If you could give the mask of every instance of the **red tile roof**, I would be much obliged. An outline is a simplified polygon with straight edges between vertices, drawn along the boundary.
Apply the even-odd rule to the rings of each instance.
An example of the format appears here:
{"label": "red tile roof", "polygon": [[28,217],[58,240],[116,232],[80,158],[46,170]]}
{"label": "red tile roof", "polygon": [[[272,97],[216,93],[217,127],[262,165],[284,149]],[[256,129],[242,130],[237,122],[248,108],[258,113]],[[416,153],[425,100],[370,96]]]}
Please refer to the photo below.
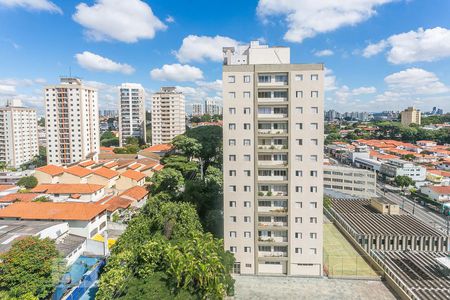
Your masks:
{"label": "red tile roof", "polygon": [[105,167],[103,167],[93,170],[93,173],[99,176],[109,179],[111,179],[118,176],[119,174],[118,172]]}
{"label": "red tile roof", "polygon": [[139,186],[135,186],[131,188],[127,190],[126,190],[120,194],[120,196],[130,198],[135,200],[138,201],[142,199],[148,195],[150,193],[143,187]]}
{"label": "red tile roof", "polygon": [[427,187],[429,188],[435,192],[441,194],[450,194],[450,186],[431,186]]}
{"label": "red tile roof", "polygon": [[92,172],[93,171],[84,168],[77,165],[78,166],[73,166],[65,169],[64,171],[67,173],[71,174],[75,176],[81,177],[85,177],[91,174]]}
{"label": "red tile roof", "polygon": [[18,202],[10,205],[5,208],[0,210],[0,218],[18,218],[28,220],[80,220],[87,221],[94,218],[106,210],[106,206],[94,203],[61,202]]}
{"label": "red tile roof", "polygon": [[165,167],[162,165],[158,165],[154,167],[155,172],[156,171],[159,171],[163,169]]}
{"label": "red tile roof", "polygon": [[18,201],[23,202],[30,202],[36,198],[43,195],[41,195],[36,193],[13,193],[0,198],[0,203],[6,203]]}
{"label": "red tile roof", "polygon": [[116,161],[111,161],[106,163],[103,165],[103,166],[107,168],[112,168],[119,165]]}
{"label": "red tile roof", "polygon": [[135,163],[133,164],[129,166],[128,165],[128,169],[135,170],[142,166],[142,165],[138,163]]}
{"label": "red tile roof", "polygon": [[145,149],[144,150],[144,151],[159,152],[165,152],[169,151],[173,149],[173,146],[170,144],[157,144],[159,145],[154,145],[149,147]]}
{"label": "red tile roof", "polygon": [[85,161],[78,164],[79,166],[83,167],[87,167],[95,164],[95,162],[91,160],[87,160],[89,161]]}
{"label": "red tile roof", "polygon": [[12,189],[14,189],[18,187],[15,185],[1,185],[0,183],[0,192],[5,191]]}
{"label": "red tile roof", "polygon": [[103,185],[91,184],[41,184],[32,189],[32,192],[38,193],[55,194],[91,194],[96,192],[100,190],[105,187]]}
{"label": "red tile roof", "polygon": [[127,199],[117,196],[111,198],[105,202],[101,203],[105,206],[108,211],[113,212],[120,208],[125,209],[129,207],[133,202],[132,200]]}
{"label": "red tile roof", "polygon": [[439,170],[433,169],[428,169],[427,172],[433,174],[446,177],[450,177],[450,171]]}
{"label": "red tile roof", "polygon": [[120,175],[122,176],[133,179],[133,180],[138,181],[139,181],[146,177],[146,175],[140,172],[135,171],[131,170],[128,170],[124,172]]}
{"label": "red tile roof", "polygon": [[64,168],[59,166],[54,165],[50,165],[52,164],[37,168],[36,167],[35,171],[39,171],[50,175],[53,176],[60,175],[64,173]]}

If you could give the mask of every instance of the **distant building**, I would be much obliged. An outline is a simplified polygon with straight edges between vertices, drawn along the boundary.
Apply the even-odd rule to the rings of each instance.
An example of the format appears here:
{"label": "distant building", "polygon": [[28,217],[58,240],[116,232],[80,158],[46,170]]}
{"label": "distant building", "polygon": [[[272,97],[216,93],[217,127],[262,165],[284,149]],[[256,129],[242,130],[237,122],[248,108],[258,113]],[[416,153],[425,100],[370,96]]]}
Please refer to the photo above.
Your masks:
{"label": "distant building", "polygon": [[96,160],[100,151],[100,141],[98,107],[98,95],[96,89],[84,85],[80,79],[76,78],[62,77],[59,84],[45,87],[46,117],[47,139],[47,164],[66,165],[90,158]]}
{"label": "distant building", "polygon": [[107,117],[117,117],[118,115],[118,111],[116,110],[102,110],[104,111],[100,112],[100,116]]}
{"label": "distant building", "polygon": [[408,126],[411,124],[416,124],[420,125],[421,123],[421,112],[413,107],[408,107],[407,109],[401,112],[401,121],[402,125]]}
{"label": "distant building", "polygon": [[325,112],[325,120],[329,121],[331,122],[341,118],[341,114],[338,112],[334,110],[329,110]]}
{"label": "distant building", "polygon": [[376,196],[376,172],[367,170],[346,167],[326,165],[324,167],[324,188],[330,189],[351,195],[369,199]]}
{"label": "distant building", "polygon": [[134,83],[123,83],[119,89],[120,102],[119,105],[120,108],[119,113],[119,142],[121,147],[126,143],[126,139],[130,137],[134,137],[146,143],[146,127],[145,120],[146,116],[145,107],[145,91],[142,85]]}
{"label": "distant building", "polygon": [[222,113],[221,111],[222,111],[221,107],[218,105],[217,105],[215,101],[210,99],[206,99],[208,100],[205,100],[204,109],[204,114],[213,115],[218,115]]}
{"label": "distant building", "polygon": [[432,186],[425,186],[421,187],[420,192],[428,196],[435,201],[443,203],[450,202],[450,186],[434,186],[430,185]]}
{"label": "distant building", "polygon": [[160,91],[153,94],[152,99],[152,145],[170,143],[174,137],[184,133],[186,128],[185,111],[185,97],[181,92],[177,91],[175,87],[162,87]]}
{"label": "distant building", "polygon": [[202,104],[198,103],[193,103],[192,106],[192,115],[195,116],[201,116],[203,113],[203,109]]}
{"label": "distant building", "polygon": [[381,164],[380,172],[381,174],[393,179],[397,176],[407,176],[411,178],[415,181],[424,181],[426,178],[426,168],[423,167],[404,160],[396,159],[391,159]]}
{"label": "distant building", "polygon": [[36,110],[34,109],[23,107],[20,100],[11,100],[13,101],[8,101],[5,107],[0,108],[0,162],[4,162],[8,166],[15,168],[19,168],[23,164],[31,161],[39,153]]}

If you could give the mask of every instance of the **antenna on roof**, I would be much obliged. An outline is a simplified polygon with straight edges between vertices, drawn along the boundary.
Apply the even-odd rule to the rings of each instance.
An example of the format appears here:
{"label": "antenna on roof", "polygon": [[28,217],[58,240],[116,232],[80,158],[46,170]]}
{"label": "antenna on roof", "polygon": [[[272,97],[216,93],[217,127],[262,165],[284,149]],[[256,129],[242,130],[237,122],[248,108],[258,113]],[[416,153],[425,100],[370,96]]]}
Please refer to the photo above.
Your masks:
{"label": "antenna on roof", "polygon": [[71,66],[69,66],[69,77],[72,77],[71,72]]}

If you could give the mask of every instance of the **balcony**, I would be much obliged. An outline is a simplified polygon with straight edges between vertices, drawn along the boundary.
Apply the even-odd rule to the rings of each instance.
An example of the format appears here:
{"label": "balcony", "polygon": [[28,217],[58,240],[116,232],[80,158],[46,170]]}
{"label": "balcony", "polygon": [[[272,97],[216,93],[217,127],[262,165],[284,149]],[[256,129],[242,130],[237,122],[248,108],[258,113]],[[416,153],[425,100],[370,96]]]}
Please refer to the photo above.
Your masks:
{"label": "balcony", "polygon": [[[273,150],[273,151],[286,150],[288,149],[288,145],[286,144],[284,145],[258,145],[258,150]],[[267,151],[267,152],[271,152],[272,151]]]}
{"label": "balcony", "polygon": [[267,176],[258,176],[257,179],[259,181],[276,181],[274,182],[284,181],[288,180],[288,176],[280,176],[271,175]]}
{"label": "balcony", "polygon": [[263,258],[269,258],[273,257],[274,258],[283,257],[287,257],[287,251],[258,251],[258,257]]}
{"label": "balcony", "polygon": [[287,214],[288,210],[288,208],[287,207],[277,206],[268,206],[270,207],[262,206],[258,206],[257,212],[260,213],[268,215],[273,214]]}
{"label": "balcony", "polygon": [[258,77],[258,86],[284,86],[288,84],[288,77],[286,73],[282,73],[278,74],[259,74]]}
{"label": "balcony", "polygon": [[286,222],[258,222],[258,226],[259,228],[263,228],[276,227],[287,227],[288,225],[288,223]]}
{"label": "balcony", "polygon": [[288,117],[288,115],[287,110],[284,114],[284,112],[278,112],[262,113],[258,113],[258,118],[261,119],[283,119]]}
{"label": "balcony", "polygon": [[278,237],[271,235],[273,236],[259,236],[258,238],[258,242],[263,243],[286,243],[288,242],[288,238],[286,237]]}

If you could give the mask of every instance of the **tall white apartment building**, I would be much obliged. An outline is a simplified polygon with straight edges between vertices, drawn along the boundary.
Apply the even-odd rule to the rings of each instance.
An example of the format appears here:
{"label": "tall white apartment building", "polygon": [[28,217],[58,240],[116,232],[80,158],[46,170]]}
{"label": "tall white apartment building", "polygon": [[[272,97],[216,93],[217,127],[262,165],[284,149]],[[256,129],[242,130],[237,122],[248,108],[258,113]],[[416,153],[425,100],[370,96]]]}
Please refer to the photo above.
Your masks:
{"label": "tall white apartment building", "polygon": [[119,138],[120,146],[126,145],[126,139],[129,137],[135,137],[141,140],[145,143],[146,142],[145,103],[145,91],[142,85],[133,83],[123,83],[119,89],[120,100],[119,107]]}
{"label": "tall white apartment building", "polygon": [[100,148],[99,131],[98,99],[97,90],[93,88],[85,86],[79,78],[61,77],[60,84],[45,87],[46,117],[47,139],[47,164],[66,165],[86,159],[90,159],[97,160]]}
{"label": "tall white apartment building", "polygon": [[185,132],[186,121],[185,110],[185,98],[182,92],[177,91],[175,87],[162,87],[160,91],[152,95],[152,145],[170,143],[173,138]]}
{"label": "tall white apartment building", "polygon": [[192,115],[195,116],[200,116],[204,113],[203,112],[202,104],[198,103],[193,103],[192,106]]}
{"label": "tall white apartment building", "polygon": [[13,100],[7,102],[6,106],[0,108],[0,162],[6,163],[6,165],[15,168],[19,168],[21,165],[30,161],[39,153],[38,143],[37,124],[36,110],[29,108],[23,107],[20,100]]}
{"label": "tall white apartment building", "polygon": [[285,47],[270,47],[252,41],[251,45],[224,48],[223,83],[224,115],[223,135],[224,189],[224,248],[234,253],[236,260],[234,272],[244,274],[275,274],[321,276],[323,268],[322,261],[323,235],[323,132],[324,66],[320,64],[290,64],[290,49]]}
{"label": "tall white apartment building", "polygon": [[221,108],[219,105],[217,105],[215,101],[211,99],[207,99],[206,101],[205,99],[204,109],[204,113],[210,115],[217,115],[222,113]]}

